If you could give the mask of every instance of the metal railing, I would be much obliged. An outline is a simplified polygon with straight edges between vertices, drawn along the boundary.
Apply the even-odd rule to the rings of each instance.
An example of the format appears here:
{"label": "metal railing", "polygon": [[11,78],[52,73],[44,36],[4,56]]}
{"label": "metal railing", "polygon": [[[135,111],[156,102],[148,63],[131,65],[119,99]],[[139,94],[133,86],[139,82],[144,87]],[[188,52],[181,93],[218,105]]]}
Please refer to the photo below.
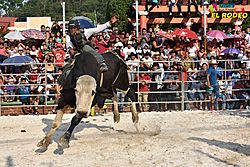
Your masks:
{"label": "metal railing", "polygon": [[[164,70],[158,71],[154,71],[150,70],[146,71],[139,71],[139,65],[142,61],[138,62],[138,67],[134,69],[134,71],[128,71],[129,75],[135,75],[131,78],[134,78],[142,73],[146,73],[152,76],[155,75],[163,75],[165,76],[171,73],[171,74],[178,75],[178,80],[173,81],[171,80],[164,80],[152,81],[152,77],[148,84],[149,90],[148,92],[143,92],[139,91],[142,82],[139,78],[136,82],[135,80],[130,81],[131,85],[136,89],[137,97],[137,102],[140,106],[147,105],[148,110],[153,105],[158,105],[152,110],[158,110],[160,105],[164,105],[164,109],[169,110],[169,105],[174,104],[178,105],[178,110],[185,110],[190,108],[185,107],[192,103],[206,103],[206,107],[211,107],[213,102],[226,104],[226,107],[230,103],[242,102],[243,103],[249,103],[249,97],[243,96],[242,99],[233,97],[231,98],[224,97],[228,94],[225,93],[226,90],[222,90],[219,92],[221,99],[218,97],[214,98],[213,96],[216,96],[212,92],[205,89],[193,90],[189,90],[188,87],[193,83],[198,81],[196,80],[184,80],[184,73],[198,73],[203,70],[192,70],[185,72],[182,70],[168,71]],[[0,93],[0,115],[1,113],[1,108],[18,107],[23,107],[22,97],[26,96],[30,99],[31,103],[28,105],[24,105],[27,107],[44,107],[49,106],[53,107],[56,106],[57,94],[57,84],[56,80],[60,74],[56,72],[52,73],[48,73],[46,67],[43,72],[39,73],[21,74],[20,73],[14,74],[1,74],[3,77],[11,75],[17,79],[23,76],[29,77],[32,76],[43,76],[44,78],[43,83],[35,83],[31,84],[29,83],[5,84],[0,85],[3,91],[3,94]],[[216,61],[225,63],[225,68],[221,70],[221,74],[224,74],[223,82],[229,82],[227,75],[228,75],[228,72],[239,71],[243,69],[232,69],[229,66],[230,63],[243,61],[247,62],[250,60],[243,60],[240,59],[236,60],[218,60]],[[41,93],[35,94],[19,94],[15,91],[10,91],[5,88],[11,87],[15,87],[15,90],[17,90],[21,87],[33,87],[37,89],[39,86],[43,88]],[[239,92],[245,92],[245,94],[249,96],[250,87],[242,89],[234,89],[230,88],[234,94],[239,94]],[[197,60],[183,60],[178,62],[183,66],[186,63],[192,62],[193,63],[197,63],[204,62],[204,60],[201,61]],[[246,78],[234,79],[230,81],[235,83],[239,81],[243,81],[249,84],[249,74]],[[124,105],[129,103],[125,97],[122,97],[120,102],[118,103],[121,108]],[[176,84],[176,90],[170,90],[165,87],[170,84]],[[177,61],[154,61],[154,63],[166,63],[169,65]],[[204,98],[189,98],[191,94],[192,96],[197,95],[198,92],[198,96],[202,94]],[[148,100],[144,101],[138,100],[144,95],[148,95]],[[36,65],[45,67],[50,63],[38,63]],[[48,75],[53,77],[52,83],[48,82]],[[156,85],[158,89],[151,88]],[[42,97],[43,101],[35,101],[41,99]],[[7,100],[12,99],[12,102]],[[227,109],[231,109],[233,108],[225,108]],[[109,102],[108,104],[113,104]],[[54,90],[50,92],[50,90]]]}

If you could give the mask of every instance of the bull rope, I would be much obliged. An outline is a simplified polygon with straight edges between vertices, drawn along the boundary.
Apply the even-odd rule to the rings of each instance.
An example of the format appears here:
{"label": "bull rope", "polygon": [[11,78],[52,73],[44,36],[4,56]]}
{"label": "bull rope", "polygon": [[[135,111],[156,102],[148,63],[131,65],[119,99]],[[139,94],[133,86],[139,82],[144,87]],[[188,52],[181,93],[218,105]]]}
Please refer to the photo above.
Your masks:
{"label": "bull rope", "polygon": [[121,70],[120,68],[119,71],[115,79],[112,84],[113,86],[114,84],[117,80],[120,74]]}
{"label": "bull rope", "polygon": [[[115,52],[110,52],[113,54],[127,66],[126,62]],[[121,69],[119,69],[119,71],[115,79],[112,84],[113,86],[114,84],[117,80],[121,72]]]}
{"label": "bull rope", "polygon": [[102,71],[100,81],[100,87],[102,87],[103,81],[103,76],[104,76]]}

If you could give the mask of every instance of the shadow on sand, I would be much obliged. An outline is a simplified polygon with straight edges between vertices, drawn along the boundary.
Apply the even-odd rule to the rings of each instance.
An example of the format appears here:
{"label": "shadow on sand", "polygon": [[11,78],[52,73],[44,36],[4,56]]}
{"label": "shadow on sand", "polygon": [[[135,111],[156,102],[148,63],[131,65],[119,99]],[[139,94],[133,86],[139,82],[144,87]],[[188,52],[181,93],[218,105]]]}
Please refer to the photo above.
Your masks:
{"label": "shadow on sand", "polygon": [[216,146],[221,148],[230,150],[238,153],[243,154],[247,156],[250,156],[250,145],[241,144],[230,142],[226,142],[217,140],[213,140],[202,138],[194,137],[192,137],[187,139],[192,140],[203,142],[208,144],[209,145]]}
{"label": "shadow on sand", "polygon": [[7,156],[6,159],[6,167],[14,167],[15,166],[13,160],[14,159],[10,156]]}
{"label": "shadow on sand", "polygon": [[234,110],[230,111],[223,111],[219,113],[224,114],[226,114],[236,116],[245,117],[250,118],[250,111],[249,110],[243,111],[237,110]]}
{"label": "shadow on sand", "polygon": [[[111,130],[114,130],[114,128],[110,126],[100,126],[96,124],[90,123],[89,121],[83,122],[85,121],[81,121],[77,127],[74,130],[70,139],[71,140],[77,140],[74,135],[75,134],[85,129],[86,128],[95,128],[101,131],[102,132],[107,132]],[[63,121],[61,125],[55,133],[52,139],[52,141],[57,142],[60,138],[67,130],[69,127],[71,123],[70,121],[65,123]],[[51,128],[52,125],[54,120],[53,119],[43,118],[42,121],[46,126],[43,130],[44,134],[46,135]],[[58,154],[60,155],[64,153],[63,148],[59,147],[54,151],[54,154]],[[35,152],[39,153],[43,153],[44,152],[48,149],[46,148],[38,148]]]}
{"label": "shadow on sand", "polygon": [[193,150],[196,152],[204,155],[212,159],[217,162],[224,163],[225,165],[229,165],[235,167],[240,167],[240,165],[231,163],[225,160],[223,160],[208,153],[206,153],[200,150]]}

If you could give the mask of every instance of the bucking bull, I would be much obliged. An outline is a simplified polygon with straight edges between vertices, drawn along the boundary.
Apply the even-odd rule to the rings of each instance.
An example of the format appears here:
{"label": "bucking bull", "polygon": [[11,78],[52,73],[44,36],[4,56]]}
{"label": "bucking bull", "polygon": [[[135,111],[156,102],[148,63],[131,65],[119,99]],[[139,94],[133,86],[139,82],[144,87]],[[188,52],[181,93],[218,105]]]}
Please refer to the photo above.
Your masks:
{"label": "bucking bull", "polygon": [[119,122],[120,116],[118,110],[118,106],[117,89],[122,90],[132,102],[132,120],[135,124],[137,128],[139,118],[138,113],[136,109],[136,97],[135,92],[129,85],[129,81],[127,71],[127,67],[124,61],[119,58],[119,56],[111,52],[106,53],[103,55],[108,66],[109,70],[102,74],[99,72],[99,68],[97,63],[94,57],[86,52],[84,52],[77,56],[76,57],[73,66],[71,70],[67,76],[65,81],[62,86],[63,87],[60,93],[61,95],[58,101],[58,104],[56,108],[57,113],[51,128],[44,138],[37,144],[37,146],[46,150],[52,142],[52,138],[54,134],[61,124],[63,115],[65,111],[69,108],[74,108],[76,112],[74,117],[72,118],[70,127],[58,141],[58,145],[64,148],[69,147],[69,141],[72,133],[74,129],[80,122],[82,118],[87,118],[90,113],[91,106],[98,104],[99,108],[103,106],[106,98],[112,98],[114,105],[114,122]]}

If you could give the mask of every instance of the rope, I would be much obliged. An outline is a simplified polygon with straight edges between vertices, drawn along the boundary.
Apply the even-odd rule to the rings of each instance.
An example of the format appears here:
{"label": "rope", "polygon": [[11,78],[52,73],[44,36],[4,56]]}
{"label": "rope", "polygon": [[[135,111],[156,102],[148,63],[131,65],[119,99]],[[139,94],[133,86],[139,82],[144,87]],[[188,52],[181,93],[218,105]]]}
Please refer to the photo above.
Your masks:
{"label": "rope", "polygon": [[102,87],[103,81],[103,76],[104,76],[102,72],[101,74],[100,83],[100,87]]}

